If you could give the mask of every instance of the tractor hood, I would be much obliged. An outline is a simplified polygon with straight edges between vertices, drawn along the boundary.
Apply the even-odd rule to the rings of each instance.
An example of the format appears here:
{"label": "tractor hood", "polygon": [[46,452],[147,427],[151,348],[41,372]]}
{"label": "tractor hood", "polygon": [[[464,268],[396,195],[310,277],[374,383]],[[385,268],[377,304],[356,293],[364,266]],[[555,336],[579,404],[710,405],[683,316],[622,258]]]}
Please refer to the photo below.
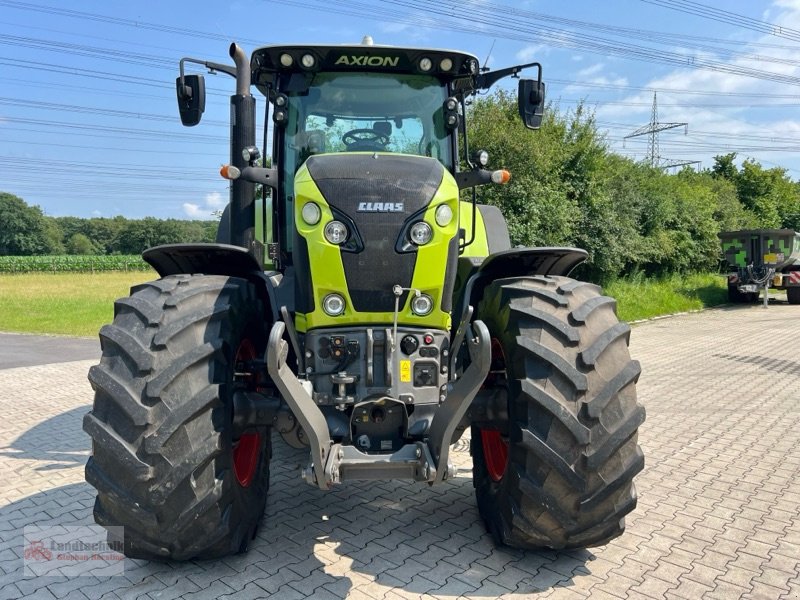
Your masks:
{"label": "tractor hood", "polygon": [[[394,286],[404,288],[400,301],[400,308],[409,304],[409,288],[431,295],[435,302],[434,323],[428,317],[426,325],[444,326],[443,314],[450,312],[449,296],[442,306],[444,283],[451,274],[447,264],[457,258],[457,230],[458,190],[454,179],[437,160],[425,157],[374,152],[314,155],[308,159],[295,178],[295,220],[300,238],[298,248],[307,247],[313,293],[324,296],[326,289],[344,295],[347,308],[344,315],[335,318],[336,324],[351,317],[357,322],[391,322],[395,304]],[[411,235],[412,226],[421,222],[427,224],[431,233],[430,240],[421,244],[415,243]],[[321,217],[318,223],[310,224],[303,217],[303,208],[309,201],[319,205]],[[346,235],[334,240],[325,234],[325,229],[334,220],[346,226]],[[436,209],[443,204],[448,205],[451,220],[443,225],[436,222]],[[408,311],[403,315],[401,310],[400,321],[420,325],[425,319]],[[318,310],[321,298],[315,298],[313,305]]]}

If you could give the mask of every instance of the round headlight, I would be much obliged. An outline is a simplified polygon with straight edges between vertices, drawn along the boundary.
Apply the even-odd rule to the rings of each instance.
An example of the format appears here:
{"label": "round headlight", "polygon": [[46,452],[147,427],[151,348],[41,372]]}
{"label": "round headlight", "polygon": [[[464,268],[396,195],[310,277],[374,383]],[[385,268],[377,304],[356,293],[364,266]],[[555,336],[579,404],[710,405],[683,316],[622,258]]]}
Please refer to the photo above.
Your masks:
{"label": "round headlight", "polygon": [[345,300],[341,295],[333,293],[326,296],[323,300],[323,309],[326,314],[330,316],[337,316],[343,314],[345,307]]}
{"label": "round headlight", "polygon": [[424,245],[431,241],[432,235],[432,229],[426,222],[417,222],[410,229],[409,235],[412,242],[417,245]]}
{"label": "round headlight", "polygon": [[435,214],[435,218],[437,225],[441,227],[445,227],[451,222],[453,215],[452,209],[446,204],[443,204],[436,208]]}
{"label": "round headlight", "polygon": [[478,150],[474,155],[474,160],[479,164],[484,167],[488,165],[489,159],[489,153],[485,150]]}
{"label": "round headlight", "polygon": [[309,225],[316,225],[320,221],[321,215],[321,211],[319,207],[316,203],[312,202],[307,202],[302,208],[301,215],[305,223]]}
{"label": "round headlight", "polygon": [[424,57],[419,62],[419,69],[424,72],[429,72],[432,68],[432,62],[430,58]]}
{"label": "round headlight", "polygon": [[331,221],[325,226],[324,233],[326,240],[332,244],[342,244],[347,240],[349,232],[345,224],[339,221]]}
{"label": "round headlight", "polygon": [[440,69],[443,71],[449,71],[451,70],[453,66],[453,61],[449,58],[445,58],[440,61]]}
{"label": "round headlight", "polygon": [[314,67],[316,61],[314,56],[310,54],[304,54],[301,58],[301,63],[304,67],[309,69]]}
{"label": "round headlight", "polygon": [[413,313],[419,316],[423,316],[429,314],[433,308],[433,300],[428,294],[422,294],[421,295],[413,298],[411,304],[411,308]]}
{"label": "round headlight", "polygon": [[290,67],[293,63],[293,59],[291,55],[285,53],[280,55],[280,62],[282,66],[286,67]]}

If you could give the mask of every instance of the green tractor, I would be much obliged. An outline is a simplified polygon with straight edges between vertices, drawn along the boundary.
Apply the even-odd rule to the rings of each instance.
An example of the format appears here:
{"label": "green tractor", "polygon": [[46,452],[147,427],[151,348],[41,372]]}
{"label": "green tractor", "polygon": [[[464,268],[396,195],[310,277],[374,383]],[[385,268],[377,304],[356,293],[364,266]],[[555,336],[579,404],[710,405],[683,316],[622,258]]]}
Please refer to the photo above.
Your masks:
{"label": "green tractor", "polygon": [[[273,434],[310,455],[300,476],[323,491],[351,480],[405,479],[433,485],[456,476],[449,448],[470,428],[474,484],[481,517],[497,542],[521,548],[578,548],[604,544],[624,531],[624,516],[637,505],[633,478],[645,464],[636,434],[646,415],[634,391],[641,367],[628,356],[629,327],[616,319],[615,302],[594,285],[567,277],[587,256],[581,249],[512,247],[505,222],[496,207],[477,204],[475,186],[504,184],[508,172],[488,169],[486,152],[469,152],[465,102],[502,78],[535,68],[538,77],[519,81],[519,113],[528,129],[540,126],[545,99],[538,62],[489,72],[473,55],[453,51],[377,46],[368,37],[358,46],[267,46],[248,56],[234,43],[229,50],[235,66],[186,58],[181,61],[176,93],[184,126],[197,125],[206,105],[203,76],[183,73],[186,61],[235,77],[237,91],[231,98],[231,162],[221,172],[231,183],[231,196],[215,243],[156,246],[143,254],[161,278],[132,288],[130,296],[116,301],[114,322],[101,328],[102,359],[88,374],[96,396],[83,426],[94,442],[85,477],[98,491],[93,515],[99,525],[123,527],[126,556],[151,559],[209,558],[245,551],[265,510]],[[271,161],[267,167],[257,146],[253,86],[265,96],[264,153],[271,133]]]}

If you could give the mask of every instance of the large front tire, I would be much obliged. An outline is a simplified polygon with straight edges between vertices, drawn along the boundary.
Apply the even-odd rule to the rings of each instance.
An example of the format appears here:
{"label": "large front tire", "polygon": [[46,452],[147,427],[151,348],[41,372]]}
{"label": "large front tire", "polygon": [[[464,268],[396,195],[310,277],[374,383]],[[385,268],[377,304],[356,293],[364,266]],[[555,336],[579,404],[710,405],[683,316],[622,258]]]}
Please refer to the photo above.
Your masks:
{"label": "large front tire", "polygon": [[99,525],[124,527],[124,553],[132,558],[167,559],[212,558],[243,551],[254,534],[264,510],[269,480],[270,430],[264,426],[235,434],[233,430],[233,393],[238,363],[262,356],[268,334],[263,307],[252,284],[244,280],[220,276],[178,275],[133,287],[130,297],[116,301],[114,323],[101,328],[102,359],[88,374],[95,393],[93,409],[84,419],[84,429],[92,438],[92,454],[86,466],[86,480],[98,490],[93,516]]}
{"label": "large front tire", "polygon": [[477,314],[488,327],[492,337],[493,367],[484,393],[504,392],[508,399],[508,422],[475,424],[472,431],[474,481],[480,514],[497,541],[518,548],[576,548],[602,545],[624,532],[624,516],[637,505],[633,478],[644,466],[643,454],[637,443],[637,431],[645,416],[644,408],[636,402],[635,383],[640,373],[639,363],[630,359],[627,344],[630,328],[616,319],[614,300],[600,295],[598,287],[564,277],[533,277],[501,279],[488,285]]}

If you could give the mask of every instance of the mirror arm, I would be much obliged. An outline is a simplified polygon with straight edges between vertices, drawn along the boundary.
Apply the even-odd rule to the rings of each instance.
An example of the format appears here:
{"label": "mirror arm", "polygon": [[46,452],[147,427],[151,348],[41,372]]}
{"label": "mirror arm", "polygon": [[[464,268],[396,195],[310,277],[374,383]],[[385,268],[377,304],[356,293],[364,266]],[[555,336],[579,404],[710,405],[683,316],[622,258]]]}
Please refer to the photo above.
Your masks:
{"label": "mirror arm", "polygon": [[179,62],[179,75],[181,90],[181,94],[183,98],[191,98],[191,90],[185,84],[184,64],[188,62],[201,65],[208,69],[209,73],[214,74],[217,72],[222,72],[236,78],[236,68],[228,65],[208,61],[204,61],[187,57],[183,57]]}
{"label": "mirror arm", "polygon": [[476,88],[481,89],[488,89],[496,82],[508,76],[517,77],[519,72],[527,68],[536,67],[538,71],[537,79],[538,83],[542,81],[542,68],[541,64],[537,62],[533,62],[502,69],[496,71],[492,71],[477,75],[475,78]]}

